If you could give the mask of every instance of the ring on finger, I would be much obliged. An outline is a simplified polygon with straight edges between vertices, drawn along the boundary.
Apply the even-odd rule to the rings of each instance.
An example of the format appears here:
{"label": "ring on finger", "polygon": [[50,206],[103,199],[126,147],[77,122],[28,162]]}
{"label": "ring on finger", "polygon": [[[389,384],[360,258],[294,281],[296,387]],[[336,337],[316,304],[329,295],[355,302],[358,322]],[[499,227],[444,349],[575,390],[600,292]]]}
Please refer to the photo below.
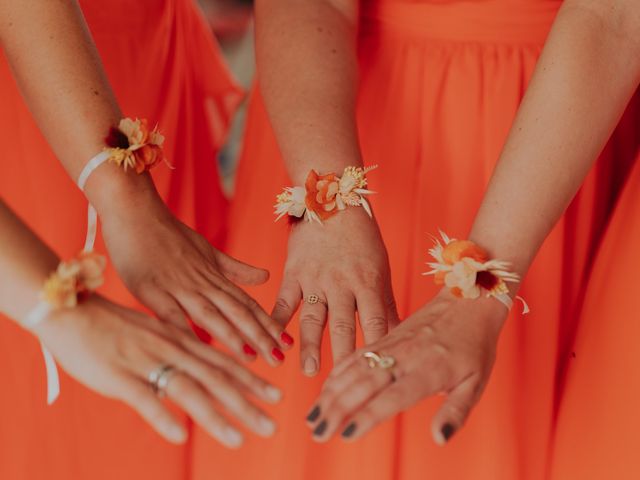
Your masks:
{"label": "ring on finger", "polygon": [[305,302],[310,305],[313,305],[319,303],[326,307],[328,305],[326,300],[322,299],[319,295],[315,294],[310,294],[305,297]]}
{"label": "ring on finger", "polygon": [[163,398],[166,394],[166,390],[171,379],[176,372],[175,367],[167,364],[163,364],[150,372],[148,379],[150,385],[153,391],[158,397]]}
{"label": "ring on finger", "polygon": [[369,368],[378,368],[389,371],[393,383],[396,379],[394,372],[394,367],[396,364],[396,360],[394,357],[381,354],[371,351],[363,352],[363,356],[366,360]]}

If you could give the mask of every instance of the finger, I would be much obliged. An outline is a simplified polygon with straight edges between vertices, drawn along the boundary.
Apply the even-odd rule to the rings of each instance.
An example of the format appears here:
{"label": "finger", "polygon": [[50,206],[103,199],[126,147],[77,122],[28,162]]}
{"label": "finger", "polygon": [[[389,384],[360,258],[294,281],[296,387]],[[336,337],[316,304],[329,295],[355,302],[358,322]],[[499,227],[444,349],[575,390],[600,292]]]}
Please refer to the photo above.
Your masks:
{"label": "finger", "polygon": [[283,361],[285,357],[278,343],[274,339],[265,329],[250,309],[244,304],[236,299],[231,295],[221,290],[215,290],[207,293],[205,298],[209,300],[216,307],[229,323],[233,324],[250,346],[258,350],[262,357],[266,359],[271,366],[277,366]]}
{"label": "finger", "polygon": [[183,337],[179,339],[186,352],[191,353],[210,365],[219,368],[236,381],[239,386],[249,393],[269,403],[276,403],[280,401],[282,397],[282,393],[280,389],[269,383],[238,363],[231,357],[210,346],[197,342],[189,338]]}
{"label": "finger", "polygon": [[326,396],[321,402],[321,409],[323,413],[319,421],[313,430],[313,438],[317,441],[324,442],[331,438],[344,424],[345,420],[384,389],[393,383],[393,377],[390,372],[380,368],[373,368],[364,372],[344,389],[336,394]]}
{"label": "finger", "polygon": [[181,423],[157,397],[152,391],[148,385],[138,379],[124,373],[121,379],[121,390],[117,397],[126,403],[139,413],[141,417],[159,433],[163,437],[172,443],[181,444],[187,440],[187,431]]}
{"label": "finger", "polygon": [[397,381],[383,390],[344,421],[341,431],[341,436],[344,440],[353,441],[363,436],[377,425],[409,407],[418,400],[414,391],[407,382]]}
{"label": "finger", "polygon": [[200,425],[212,436],[229,448],[237,448],[243,443],[243,435],[235,428],[223,417],[216,411],[210,397],[205,392],[202,387],[198,384],[186,374],[181,372],[176,371],[169,380],[166,390],[167,395],[188,414],[194,421]]}
{"label": "finger", "polygon": [[480,390],[477,375],[472,375],[466,379],[450,391],[442,405],[433,418],[431,428],[432,433],[434,440],[437,444],[442,446],[446,444],[453,434],[459,430],[463,425],[471,410],[479,398]]}
{"label": "finger", "polygon": [[385,305],[388,328],[388,331],[390,331],[394,328],[400,324],[400,318],[397,310],[397,306],[390,281],[385,289]]}
{"label": "finger", "polygon": [[170,293],[162,289],[151,286],[145,286],[140,291],[138,297],[141,302],[152,310],[159,319],[171,324],[185,331],[189,330],[187,317],[180,305],[173,297]]}
{"label": "finger", "polygon": [[258,302],[241,289],[230,283],[227,285],[219,285],[219,287],[248,308],[272,339],[276,341],[280,347],[286,349],[291,348],[294,342],[293,337],[286,332],[281,324],[265,312]]}
{"label": "finger", "polygon": [[355,300],[350,291],[335,291],[328,293],[328,298],[329,310],[328,314],[329,322],[329,328],[334,364],[335,365],[345,358],[355,350],[356,336],[355,313],[356,309]]}
{"label": "finger", "polygon": [[269,278],[269,272],[264,269],[252,266],[218,251],[216,254],[216,260],[223,274],[232,282],[244,285],[259,285],[265,283]]}
{"label": "finger", "polygon": [[314,304],[303,303],[300,315],[300,356],[301,366],[304,374],[308,376],[313,376],[318,373],[321,359],[320,349],[324,327],[326,323],[327,311],[326,300],[322,301],[326,303],[319,302]]}
{"label": "finger", "polygon": [[302,298],[302,292],[298,282],[285,273],[275,304],[272,311],[272,318],[276,321],[283,327],[289,324],[299,305]]}
{"label": "finger", "polygon": [[360,324],[363,332],[364,342],[368,345],[379,340],[387,334],[388,328],[387,310],[383,291],[363,288],[358,291],[357,296],[357,305]]}
{"label": "finger", "polygon": [[180,304],[183,306],[193,321],[229,348],[237,355],[248,360],[253,360],[256,356],[255,350],[247,344],[242,336],[235,327],[224,318],[218,308],[207,299],[199,295],[185,294],[179,297]]}

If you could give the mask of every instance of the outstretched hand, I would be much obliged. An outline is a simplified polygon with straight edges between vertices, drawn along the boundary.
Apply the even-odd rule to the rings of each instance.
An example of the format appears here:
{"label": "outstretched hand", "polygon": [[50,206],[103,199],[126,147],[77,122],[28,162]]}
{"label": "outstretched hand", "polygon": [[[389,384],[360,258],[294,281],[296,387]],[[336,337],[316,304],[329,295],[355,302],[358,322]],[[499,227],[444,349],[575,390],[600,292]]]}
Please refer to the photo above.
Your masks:
{"label": "outstretched hand", "polygon": [[241,433],[224,415],[225,411],[258,435],[269,436],[275,432],[275,423],[248,398],[252,397],[271,403],[277,402],[281,395],[279,390],[253,374],[231,358],[198,340],[183,329],[114,304],[95,294],[74,308],[58,310],[51,313],[48,321],[42,323],[33,330],[67,373],[89,388],[105,396],[121,400],[136,410],[158,433],[171,442],[184,443],[188,435],[185,427],[153,392],[148,379],[151,372],[166,364],[175,370],[166,386],[166,395],[223,445],[233,448],[239,446],[244,439]]}
{"label": "outstretched hand", "polygon": [[274,367],[284,359],[282,350],[290,347],[293,341],[280,324],[274,320],[248,295],[236,283],[251,285],[263,284],[269,277],[268,271],[247,265],[215,249],[201,236],[177,220],[158,198],[144,204],[102,215],[103,235],[113,264],[129,290],[161,319],[183,327],[187,327],[187,318],[231,349],[236,354],[248,360],[255,359],[257,352]]}
{"label": "outstretched hand", "polygon": [[[320,395],[307,420],[316,441],[326,441],[338,432],[347,440],[354,440],[361,437],[381,422],[408,408],[424,398],[444,393],[447,397],[432,420],[431,429],[434,440],[442,445],[463,425],[471,410],[477,402],[488,380],[494,363],[496,346],[501,326],[507,315],[507,309],[493,298],[469,300],[455,298],[444,289],[435,299],[417,311],[381,340],[351,355],[335,368],[326,382]],[[390,357],[396,362],[390,368],[372,367],[363,355],[366,351],[376,352],[382,359]]]}
{"label": "outstretched hand", "polygon": [[272,315],[283,327],[290,322],[299,306],[303,302],[300,313],[300,334],[301,366],[304,373],[309,376],[317,374],[320,366],[320,350],[323,333],[328,320],[334,363],[339,362],[354,351],[356,340],[356,310],[366,344],[370,344],[381,339],[398,320],[391,284],[388,256],[376,222],[361,208],[352,208],[341,212],[322,224],[301,222],[293,226],[290,234],[284,276]]}

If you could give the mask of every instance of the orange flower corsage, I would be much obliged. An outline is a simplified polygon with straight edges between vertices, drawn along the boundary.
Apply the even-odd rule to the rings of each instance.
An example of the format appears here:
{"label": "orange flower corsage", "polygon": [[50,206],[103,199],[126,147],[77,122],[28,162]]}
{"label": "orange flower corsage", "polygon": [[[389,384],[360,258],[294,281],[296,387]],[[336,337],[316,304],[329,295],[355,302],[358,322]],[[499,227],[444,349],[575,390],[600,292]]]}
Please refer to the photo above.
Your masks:
{"label": "orange flower corsage", "polygon": [[304,219],[320,223],[334,215],[348,206],[362,206],[371,218],[372,212],[369,204],[365,197],[375,192],[366,189],[367,184],[366,174],[378,166],[364,167],[346,167],[341,178],[334,173],[321,175],[315,170],[310,171],[305,182],[305,186],[285,187],[283,192],[277,196],[277,202],[275,206],[276,221],[287,214],[294,219]]}
{"label": "orange flower corsage", "polygon": [[162,147],[165,138],[158,130],[157,126],[151,131],[145,119],[139,119],[123,118],[117,128],[111,127],[109,134],[105,140],[110,157],[109,161],[123,167],[125,171],[130,168],[135,169],[136,173],[141,173],[152,168],[161,161],[166,161],[163,154]]}
{"label": "orange flower corsage", "polygon": [[423,275],[434,275],[436,284],[447,286],[454,296],[472,299],[479,298],[483,292],[488,297],[494,297],[506,304],[510,308],[512,303],[508,293],[507,282],[519,283],[520,277],[515,273],[508,271],[510,264],[501,260],[490,259],[486,251],[471,241],[451,239],[441,231],[443,243],[438,239],[434,237],[435,245],[428,252],[436,260],[426,264],[433,269]]}
{"label": "orange flower corsage", "polygon": [[56,271],[51,274],[45,283],[42,294],[43,300],[55,309],[75,307],[78,303],[79,297],[96,289],[103,284],[103,275],[106,265],[105,257],[92,252],[82,252],[71,260],[61,262]]}

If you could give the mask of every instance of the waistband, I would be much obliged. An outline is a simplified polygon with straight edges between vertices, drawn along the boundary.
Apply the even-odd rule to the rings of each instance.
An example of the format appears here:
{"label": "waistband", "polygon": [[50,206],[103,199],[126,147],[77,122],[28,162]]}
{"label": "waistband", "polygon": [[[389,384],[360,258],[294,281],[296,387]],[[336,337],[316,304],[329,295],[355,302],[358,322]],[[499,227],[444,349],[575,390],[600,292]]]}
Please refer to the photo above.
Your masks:
{"label": "waistband", "polygon": [[560,0],[517,1],[509,0],[460,1],[449,3],[423,3],[379,0],[379,1],[362,2],[361,13],[361,35],[388,33],[400,36],[448,41],[500,43],[543,44],[558,10],[562,3]]}

